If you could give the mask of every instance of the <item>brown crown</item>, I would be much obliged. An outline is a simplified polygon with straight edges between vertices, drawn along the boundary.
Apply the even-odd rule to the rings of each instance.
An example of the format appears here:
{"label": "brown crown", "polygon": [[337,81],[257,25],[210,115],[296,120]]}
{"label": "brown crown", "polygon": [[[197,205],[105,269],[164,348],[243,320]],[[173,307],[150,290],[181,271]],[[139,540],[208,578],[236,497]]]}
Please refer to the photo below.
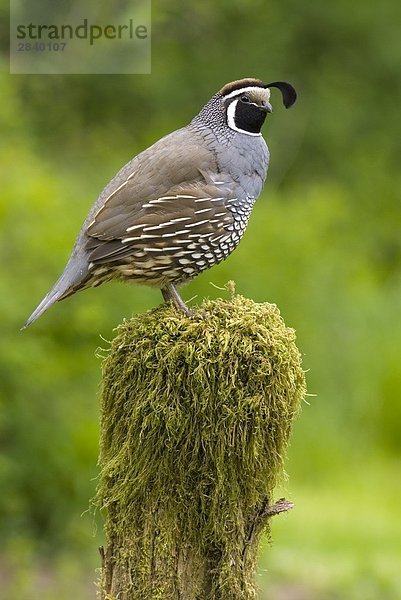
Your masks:
{"label": "brown crown", "polygon": [[238,80],[228,83],[221,89],[219,93],[224,96],[234,91],[242,88],[251,86],[265,88],[266,86],[261,80],[252,78],[246,78],[244,79]]}

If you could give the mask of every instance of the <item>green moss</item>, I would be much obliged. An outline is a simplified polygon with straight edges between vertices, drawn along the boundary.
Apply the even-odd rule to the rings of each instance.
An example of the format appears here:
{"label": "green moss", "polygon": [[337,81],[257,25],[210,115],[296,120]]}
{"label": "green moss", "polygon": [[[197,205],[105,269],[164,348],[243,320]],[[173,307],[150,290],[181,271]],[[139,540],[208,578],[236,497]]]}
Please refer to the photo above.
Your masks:
{"label": "green moss", "polygon": [[[236,295],[232,300],[205,301],[191,320],[167,305],[124,322],[119,328],[103,367],[101,447],[100,460],[101,473],[97,502],[106,512],[106,535],[112,568],[119,573],[119,588],[102,583],[105,588],[119,590],[119,598],[177,598],[176,591],[185,578],[194,580],[192,598],[249,598],[256,550],[247,551],[251,525],[256,513],[271,497],[273,489],[283,472],[284,458],[292,423],[305,393],[305,382],[294,331],[286,327],[275,304],[260,304]],[[204,574],[206,560],[213,575]],[[200,576],[198,590],[194,573]],[[244,566],[245,554],[249,564]]]}

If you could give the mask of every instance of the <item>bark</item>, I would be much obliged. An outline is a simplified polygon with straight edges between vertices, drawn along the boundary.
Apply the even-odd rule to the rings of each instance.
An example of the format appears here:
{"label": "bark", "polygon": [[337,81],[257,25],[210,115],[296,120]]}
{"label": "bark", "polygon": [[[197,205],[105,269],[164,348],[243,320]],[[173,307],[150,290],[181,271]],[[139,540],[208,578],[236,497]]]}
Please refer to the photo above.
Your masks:
{"label": "bark", "polygon": [[[157,514],[138,530],[127,531],[128,536],[123,538],[115,536],[108,540],[106,549],[99,548],[102,564],[101,600],[132,600],[141,598],[148,600],[163,598],[171,600],[246,600],[255,598],[255,572],[259,541],[267,520],[273,516],[293,508],[293,503],[283,498],[271,505],[267,502],[253,513],[244,526],[244,538],[232,548],[209,548],[201,553],[183,541],[179,531],[161,533],[159,520]],[[150,568],[145,575],[137,567],[125,551],[131,546],[132,539],[143,539],[143,546],[137,549],[139,562],[141,553],[147,554],[147,560]],[[225,586],[219,570],[223,552],[229,555],[232,571]],[[164,539],[170,539],[174,541],[166,548]]]}

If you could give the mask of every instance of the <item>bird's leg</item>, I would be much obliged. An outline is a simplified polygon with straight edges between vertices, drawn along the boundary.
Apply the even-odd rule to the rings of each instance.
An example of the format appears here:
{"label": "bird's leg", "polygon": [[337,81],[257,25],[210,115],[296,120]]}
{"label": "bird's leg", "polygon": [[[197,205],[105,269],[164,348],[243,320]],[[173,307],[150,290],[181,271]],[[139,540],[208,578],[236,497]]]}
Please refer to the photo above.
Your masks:
{"label": "bird's leg", "polygon": [[171,300],[174,305],[179,311],[184,313],[187,317],[193,317],[193,314],[186,305],[180,296],[176,288],[173,284],[167,284],[163,289],[162,287],[161,292],[166,303]]}

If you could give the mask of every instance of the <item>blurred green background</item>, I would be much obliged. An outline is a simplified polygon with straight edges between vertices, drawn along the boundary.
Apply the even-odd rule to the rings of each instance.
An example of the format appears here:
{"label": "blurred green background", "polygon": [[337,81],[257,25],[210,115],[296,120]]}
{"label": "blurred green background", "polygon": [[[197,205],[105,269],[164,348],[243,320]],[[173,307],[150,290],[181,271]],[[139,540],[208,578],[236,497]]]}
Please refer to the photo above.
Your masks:
{"label": "blurred green background", "polygon": [[0,312],[2,325],[0,352],[0,540],[0,586],[7,600],[94,599],[101,529],[87,510],[96,486],[98,437],[98,390],[101,364],[95,350],[113,336],[113,328],[124,318],[157,305],[162,300],[158,291],[118,283],[82,293],[55,307],[30,329],[20,333],[21,325],[61,272],[83,219],[101,189],[127,160],[163,135],[185,124],[224,83],[245,76],[292,81],[299,93],[299,103],[286,112],[277,91],[272,93],[274,111],[263,131],[271,151],[271,166],[263,195],[257,202],[244,240],[228,261],[200,276],[183,291],[184,298],[225,295],[215,288],[233,278],[240,294],[279,305],[287,324],[296,328],[311,394],[295,427],[287,468],[290,478],[277,493],[296,501],[296,509],[273,523],[274,546],[263,545],[258,579],[260,600],[395,600],[401,598],[401,401],[401,237],[400,233],[401,149],[401,3],[389,0],[327,3],[319,0],[234,0],[164,3],[153,0],[151,76],[8,76],[8,5],[1,0],[1,95]]}

